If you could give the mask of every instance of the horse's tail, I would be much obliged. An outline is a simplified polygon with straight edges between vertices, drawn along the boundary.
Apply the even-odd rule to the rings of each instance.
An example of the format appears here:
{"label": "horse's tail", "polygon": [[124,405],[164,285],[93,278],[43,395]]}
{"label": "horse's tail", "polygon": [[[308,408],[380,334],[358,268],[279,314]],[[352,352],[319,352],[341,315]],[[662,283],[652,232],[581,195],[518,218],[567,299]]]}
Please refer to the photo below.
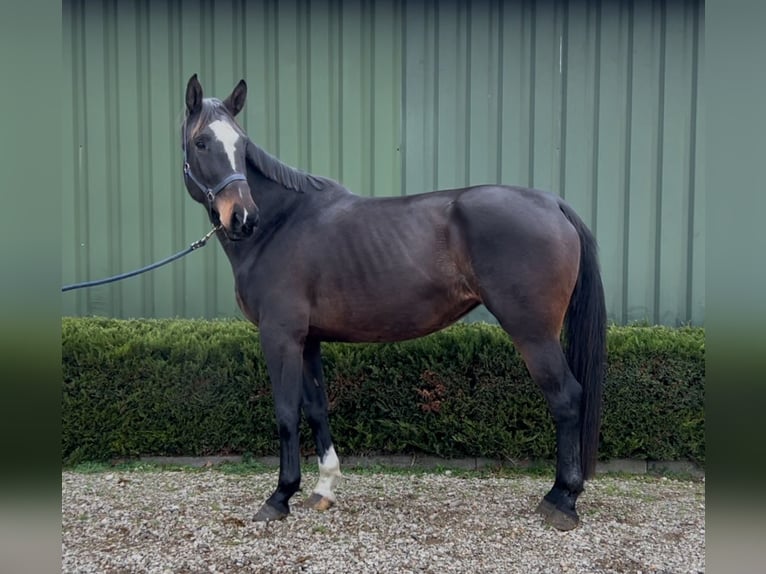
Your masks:
{"label": "horse's tail", "polygon": [[596,240],[585,224],[569,205],[561,201],[560,209],[579,234],[581,250],[578,278],[569,303],[565,323],[566,356],[570,369],[582,386],[581,417],[581,459],[584,478],[591,478],[595,472],[601,420],[602,391],[605,374],[606,354],[606,310],[603,286],[599,269]]}

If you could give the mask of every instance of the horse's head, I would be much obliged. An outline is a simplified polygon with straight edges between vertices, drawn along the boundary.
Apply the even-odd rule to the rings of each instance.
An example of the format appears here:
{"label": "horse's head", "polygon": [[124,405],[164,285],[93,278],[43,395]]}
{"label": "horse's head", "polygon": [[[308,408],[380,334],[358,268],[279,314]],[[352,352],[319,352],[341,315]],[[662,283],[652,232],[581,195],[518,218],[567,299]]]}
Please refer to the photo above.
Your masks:
{"label": "horse's head", "polygon": [[234,119],[244,106],[247,88],[243,79],[239,82],[229,97],[222,101],[212,98],[203,98],[202,87],[195,74],[189,80],[186,93],[186,115],[182,131],[185,182],[188,192],[194,200],[206,206],[213,224],[222,226],[229,239],[237,240],[249,237],[258,225],[259,211],[253,200],[246,177],[246,136]]}

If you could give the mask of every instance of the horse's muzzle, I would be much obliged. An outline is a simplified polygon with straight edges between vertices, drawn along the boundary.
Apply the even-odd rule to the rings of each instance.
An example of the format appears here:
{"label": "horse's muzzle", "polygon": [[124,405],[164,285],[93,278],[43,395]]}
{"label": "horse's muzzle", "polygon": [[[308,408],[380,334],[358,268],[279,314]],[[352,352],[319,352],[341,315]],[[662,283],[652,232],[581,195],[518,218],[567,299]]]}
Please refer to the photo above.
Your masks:
{"label": "horse's muzzle", "polygon": [[247,238],[251,236],[257,227],[259,222],[259,214],[256,207],[252,212],[243,208],[237,207],[232,212],[227,232],[227,235],[234,240],[239,240]]}

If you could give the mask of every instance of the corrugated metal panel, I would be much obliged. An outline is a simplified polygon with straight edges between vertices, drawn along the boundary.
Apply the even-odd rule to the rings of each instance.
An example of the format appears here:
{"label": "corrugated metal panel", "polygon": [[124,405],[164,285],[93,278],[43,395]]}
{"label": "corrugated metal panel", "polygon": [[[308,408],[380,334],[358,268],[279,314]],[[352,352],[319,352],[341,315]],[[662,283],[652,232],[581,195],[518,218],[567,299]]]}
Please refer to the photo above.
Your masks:
{"label": "corrugated metal panel", "polygon": [[[64,58],[68,69],[64,134],[64,282],[95,278],[138,267],[175,251],[200,236],[207,227],[204,212],[186,196],[181,183],[178,129],[182,117],[185,80],[198,71],[208,93],[224,97],[240,77],[246,77],[251,91],[242,123],[256,141],[292,165],[341,180],[355,192],[368,195],[391,195],[488,182],[531,185],[560,193],[574,205],[599,236],[610,318],[619,323],[640,319],[667,324],[704,321],[704,197],[702,97],[703,8],[700,1],[503,2],[499,0],[428,2],[375,1],[173,0],[137,2],[70,0],[64,2]],[[65,314],[102,314],[116,316],[236,316],[230,267],[219,247],[210,247],[170,267],[118,284],[63,295]]]}
{"label": "corrugated metal panel", "polygon": [[[197,71],[208,94],[224,98],[242,76],[248,80],[249,96],[242,123],[252,138],[289,164],[343,181],[348,187],[366,195],[394,195],[400,192],[399,150],[401,93],[400,10],[396,2],[243,1],[179,0],[124,2],[117,0],[68,0],[63,3],[64,57],[67,68],[65,98],[63,196],[63,282],[68,283],[107,276],[143,266],[177,251],[202,235],[208,228],[204,211],[189,199],[181,182],[179,126],[183,116],[183,97],[187,78]],[[232,272],[222,251],[215,244],[176,263],[125,282],[63,294],[63,314],[94,314],[120,317],[205,316],[240,315],[234,301]]]}
{"label": "corrugated metal panel", "polygon": [[404,20],[403,194],[489,182],[534,186],[558,193],[572,203],[598,236],[610,319],[619,323],[639,320],[665,324],[702,323],[704,316],[704,204],[701,68],[703,13],[701,1],[536,1],[508,2],[485,0],[466,2],[454,0],[440,3],[407,2]]}

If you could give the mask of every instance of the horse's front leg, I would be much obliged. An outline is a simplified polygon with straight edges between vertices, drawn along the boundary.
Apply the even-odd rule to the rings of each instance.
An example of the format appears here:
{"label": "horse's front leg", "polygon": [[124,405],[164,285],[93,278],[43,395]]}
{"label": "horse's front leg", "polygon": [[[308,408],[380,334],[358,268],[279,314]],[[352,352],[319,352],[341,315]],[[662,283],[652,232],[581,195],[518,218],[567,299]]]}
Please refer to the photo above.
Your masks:
{"label": "horse's front leg", "polygon": [[280,445],[280,468],[277,488],[261,507],[254,517],[254,521],[270,521],[285,518],[289,513],[289,499],[299,490],[301,477],[299,437],[300,410],[303,382],[303,347],[302,338],[294,334],[288,334],[281,330],[272,329],[262,323],[260,332],[262,348],[270,377],[275,405]]}
{"label": "horse's front leg", "polygon": [[306,501],[306,506],[319,510],[325,510],[333,506],[336,500],[334,489],[341,475],[339,461],[334,448],[329,425],[328,412],[328,403],[321,359],[320,342],[315,340],[307,340],[304,347],[303,382],[303,410],[314,437],[319,469],[319,479],[312,494]]}

